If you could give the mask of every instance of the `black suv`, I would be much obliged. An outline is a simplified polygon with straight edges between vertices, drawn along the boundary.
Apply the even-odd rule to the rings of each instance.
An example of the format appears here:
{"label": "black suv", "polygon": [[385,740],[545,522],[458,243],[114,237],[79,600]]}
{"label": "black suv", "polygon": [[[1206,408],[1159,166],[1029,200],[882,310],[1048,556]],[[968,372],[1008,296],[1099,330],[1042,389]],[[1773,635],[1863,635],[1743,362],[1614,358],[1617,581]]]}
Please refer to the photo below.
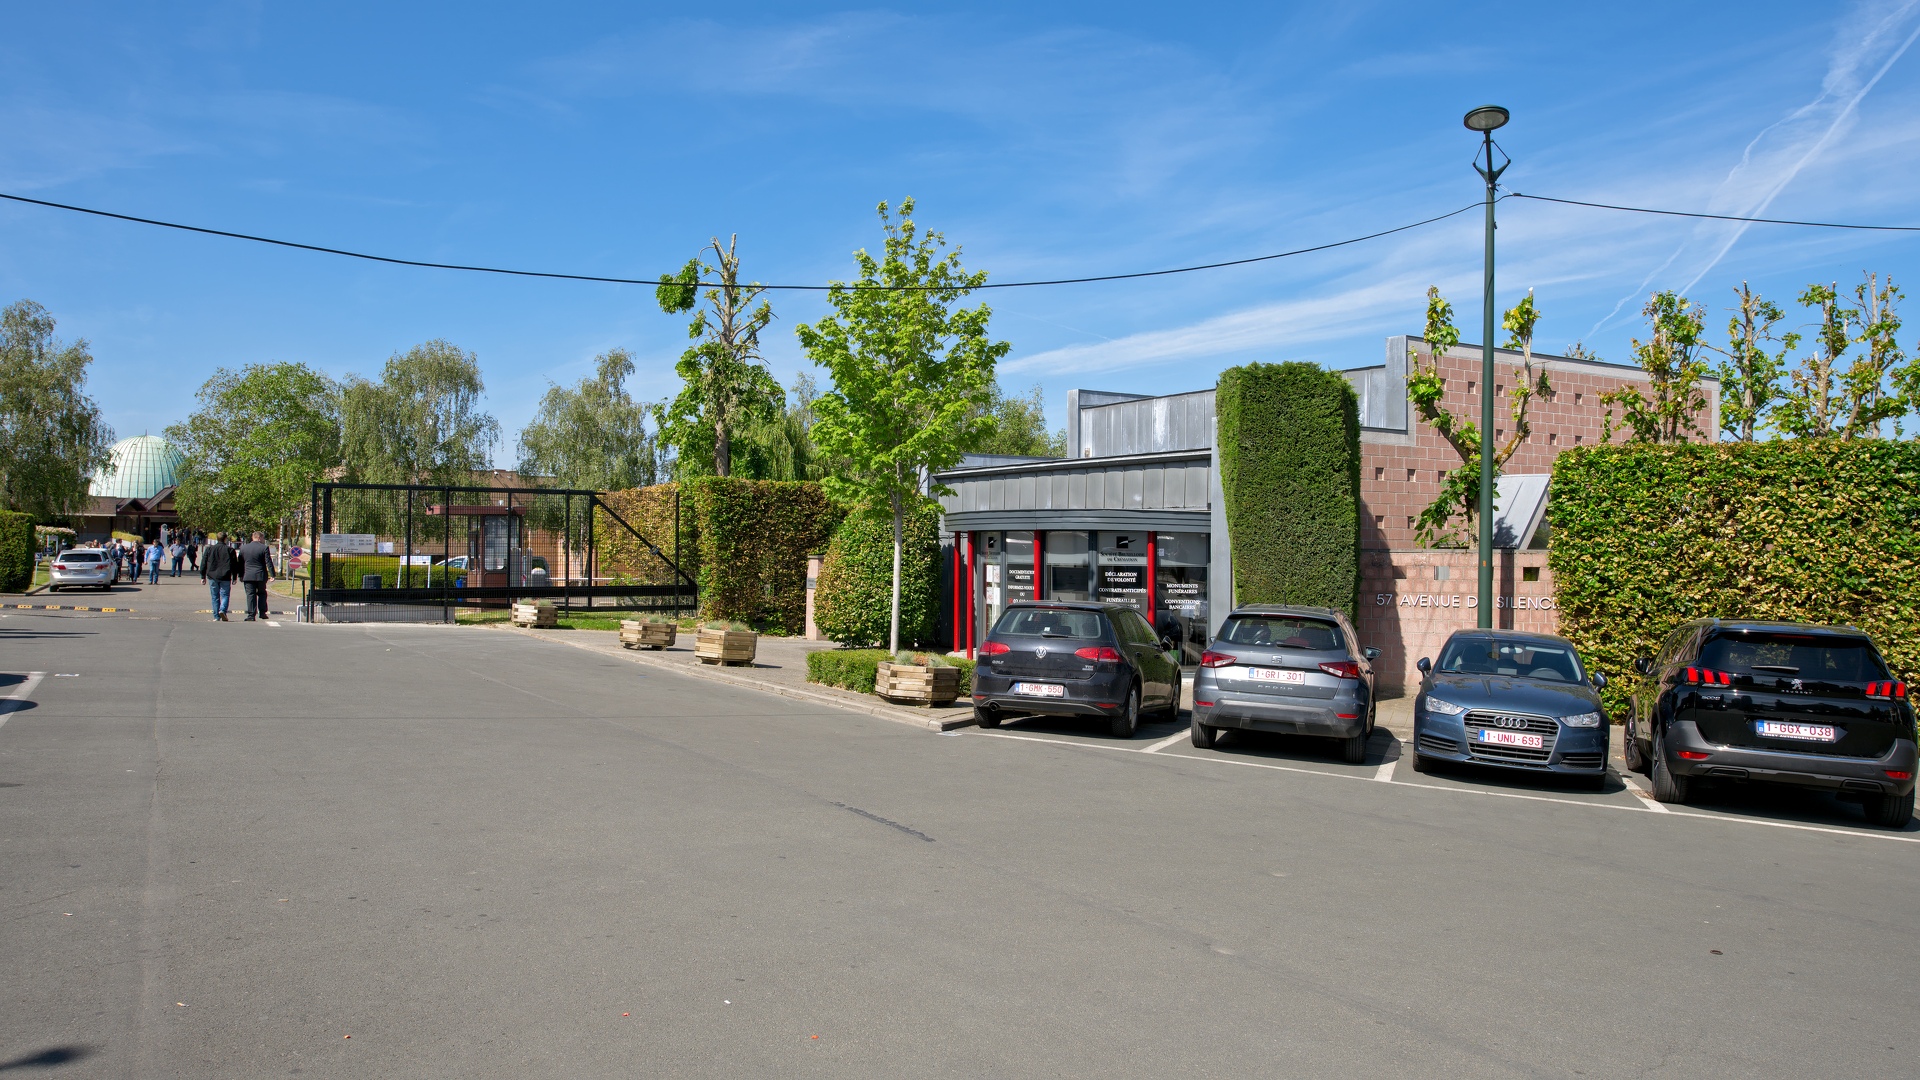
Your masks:
{"label": "black suv", "polygon": [[1915,717],[1905,683],[1890,673],[1871,637],[1856,628],[1713,619],[1686,623],[1670,633],[1656,656],[1634,661],[1643,679],[1634,696],[1624,749],[1630,769],[1651,774],[1654,798],[1665,803],[1685,803],[1694,778],[1768,781],[1832,790],[1861,799],[1869,819],[1887,828],[1903,828],[1913,816],[1917,751]]}
{"label": "black suv", "polygon": [[1181,688],[1181,672],[1171,640],[1157,638],[1146,619],[1129,606],[1058,602],[1015,602],[1001,615],[981,648],[973,677],[973,699],[976,721],[983,727],[996,727],[1009,715],[1028,714],[1097,716],[1107,720],[1113,737],[1132,738],[1144,709],[1163,721],[1177,718]]}

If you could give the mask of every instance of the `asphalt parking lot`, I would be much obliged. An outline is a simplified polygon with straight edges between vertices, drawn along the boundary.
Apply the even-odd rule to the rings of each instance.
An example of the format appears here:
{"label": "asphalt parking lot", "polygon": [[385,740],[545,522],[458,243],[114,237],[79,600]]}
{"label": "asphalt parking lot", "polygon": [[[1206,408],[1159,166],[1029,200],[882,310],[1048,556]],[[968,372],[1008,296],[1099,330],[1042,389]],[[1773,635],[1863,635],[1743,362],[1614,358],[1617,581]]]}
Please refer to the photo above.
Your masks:
{"label": "asphalt parking lot", "polygon": [[197,588],[165,585],[130,599],[134,613],[0,611],[0,901],[9,928],[0,938],[0,1069],[59,1076],[1042,1076],[1903,1076],[1914,1072],[1916,955],[1911,925],[1920,833],[1872,830],[1849,805],[1738,792],[1662,814],[1622,785],[1595,794],[1473,774],[1413,775],[1383,732],[1364,766],[1346,766],[1306,740],[1260,739],[1197,752],[1177,727],[1147,729],[1124,746],[1067,722],[941,734],[693,679],[568,646],[474,628],[214,624],[193,613]]}

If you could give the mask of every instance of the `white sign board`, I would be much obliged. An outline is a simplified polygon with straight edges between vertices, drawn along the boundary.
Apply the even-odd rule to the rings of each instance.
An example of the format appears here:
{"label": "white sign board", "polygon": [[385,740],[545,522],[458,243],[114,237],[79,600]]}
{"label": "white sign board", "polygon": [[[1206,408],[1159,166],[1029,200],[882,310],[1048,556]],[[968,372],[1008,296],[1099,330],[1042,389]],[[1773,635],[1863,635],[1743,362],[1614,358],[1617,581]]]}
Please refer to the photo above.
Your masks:
{"label": "white sign board", "polygon": [[429,567],[433,565],[433,559],[431,555],[411,555],[402,557],[402,564],[412,566],[427,566]]}
{"label": "white sign board", "polygon": [[323,534],[318,537],[316,551],[320,554],[374,554],[376,550],[376,538],[374,534]]}

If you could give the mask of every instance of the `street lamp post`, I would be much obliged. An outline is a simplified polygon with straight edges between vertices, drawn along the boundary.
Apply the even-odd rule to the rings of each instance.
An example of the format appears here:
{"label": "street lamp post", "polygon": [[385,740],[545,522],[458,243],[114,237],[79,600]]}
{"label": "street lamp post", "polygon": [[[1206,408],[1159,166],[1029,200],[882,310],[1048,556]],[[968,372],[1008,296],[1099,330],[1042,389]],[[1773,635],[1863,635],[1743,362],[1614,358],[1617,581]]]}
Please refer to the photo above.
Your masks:
{"label": "street lamp post", "polygon": [[1477,158],[1474,168],[1483,178],[1486,188],[1483,305],[1483,354],[1480,387],[1481,402],[1478,573],[1478,626],[1484,629],[1493,627],[1493,562],[1495,380],[1494,343],[1496,326],[1495,289],[1495,205],[1497,182],[1509,162],[1494,167],[1491,133],[1508,122],[1510,112],[1501,106],[1485,105],[1468,112],[1464,118],[1465,127],[1483,134],[1484,165]]}

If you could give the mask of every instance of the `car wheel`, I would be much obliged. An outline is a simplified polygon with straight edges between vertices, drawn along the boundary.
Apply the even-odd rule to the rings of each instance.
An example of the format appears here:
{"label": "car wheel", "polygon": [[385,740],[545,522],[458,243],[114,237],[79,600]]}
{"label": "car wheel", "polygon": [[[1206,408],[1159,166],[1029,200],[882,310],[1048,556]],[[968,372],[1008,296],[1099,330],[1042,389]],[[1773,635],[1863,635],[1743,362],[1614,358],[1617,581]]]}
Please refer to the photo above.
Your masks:
{"label": "car wheel", "polygon": [[1214,747],[1218,734],[1217,729],[1201,724],[1196,718],[1190,721],[1190,732],[1191,742],[1196,748],[1209,749]]}
{"label": "car wheel", "polygon": [[1663,733],[1658,733],[1655,738],[1651,773],[1652,793],[1656,801],[1663,803],[1684,804],[1688,799],[1689,778],[1673,774],[1667,764]]}
{"label": "car wheel", "polygon": [[1433,759],[1414,750],[1411,756],[1411,766],[1414,772],[1421,774],[1427,774],[1432,772],[1434,763]]}
{"label": "car wheel", "polygon": [[1120,715],[1113,717],[1110,723],[1110,733],[1114,738],[1129,739],[1134,737],[1138,729],[1140,701],[1140,691],[1136,686],[1130,688]]}
{"label": "car wheel", "polygon": [[1903,829],[1912,821],[1915,804],[1915,795],[1913,790],[1904,795],[1881,795],[1869,797],[1864,803],[1863,808],[1869,821],[1881,827],[1892,829]]}
{"label": "car wheel", "polygon": [[1623,757],[1628,770],[1646,775],[1651,764],[1647,750],[1635,736],[1630,727],[1625,734],[1623,749]]}
{"label": "car wheel", "polygon": [[1349,764],[1360,764],[1364,762],[1366,756],[1368,740],[1368,732],[1364,727],[1362,732],[1354,736],[1341,740],[1343,760]]}
{"label": "car wheel", "polygon": [[973,713],[976,724],[982,728],[996,728],[1002,725],[1002,718],[996,709],[975,706]]}

